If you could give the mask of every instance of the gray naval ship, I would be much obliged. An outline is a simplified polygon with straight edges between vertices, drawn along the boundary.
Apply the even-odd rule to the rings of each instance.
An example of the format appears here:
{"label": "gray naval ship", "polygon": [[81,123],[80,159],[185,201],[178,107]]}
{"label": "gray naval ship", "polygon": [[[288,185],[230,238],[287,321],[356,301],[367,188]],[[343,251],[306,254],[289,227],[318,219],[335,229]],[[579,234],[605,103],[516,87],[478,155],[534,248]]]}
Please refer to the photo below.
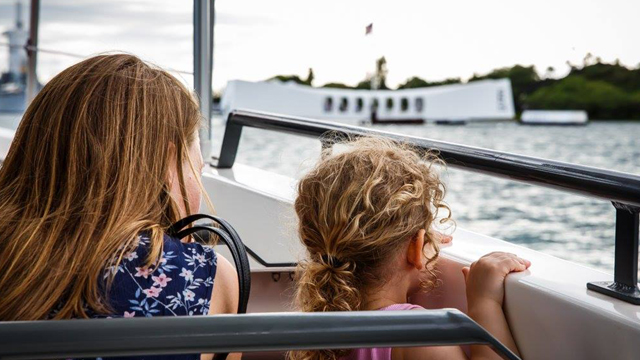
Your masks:
{"label": "gray naval ship", "polygon": [[25,108],[27,81],[27,56],[24,47],[28,38],[28,33],[23,24],[22,17],[22,5],[19,1],[16,5],[16,18],[15,27],[1,34],[8,38],[9,62],[8,71],[0,74],[0,113],[20,113],[24,112]]}

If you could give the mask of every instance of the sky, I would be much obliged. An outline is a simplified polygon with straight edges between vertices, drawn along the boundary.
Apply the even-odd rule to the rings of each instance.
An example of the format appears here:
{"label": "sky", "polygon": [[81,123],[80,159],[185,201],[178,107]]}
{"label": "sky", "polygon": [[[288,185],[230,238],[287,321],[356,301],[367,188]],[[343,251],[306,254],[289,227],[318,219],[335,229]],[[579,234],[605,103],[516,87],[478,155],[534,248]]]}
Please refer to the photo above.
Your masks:
{"label": "sky", "polygon": [[[415,75],[433,81],[454,77],[469,78],[475,73],[482,74],[497,68],[516,64],[534,65],[542,76],[562,77],[569,71],[567,61],[580,65],[588,51],[606,62],[620,61],[631,68],[640,64],[640,20],[640,0],[449,0],[445,1],[417,0],[220,0],[215,2],[216,16],[214,59],[214,89],[219,91],[231,79],[258,81],[280,74],[294,74],[305,78],[309,68],[313,68],[316,86],[333,81],[355,85],[373,71],[376,57],[385,56],[389,70],[387,84],[394,87]],[[165,68],[192,71],[192,0],[41,0],[40,47],[88,56],[92,54],[114,51],[130,52]],[[78,61],[77,58],[40,53],[38,65],[39,78],[45,82],[66,67]],[[10,28],[14,21],[15,0],[0,0],[0,32]],[[0,46],[0,71],[7,69],[6,48]],[[191,75],[175,74],[189,84],[194,83]],[[365,37],[365,27],[373,22],[373,34]],[[545,72],[549,65],[555,69],[554,73]]]}

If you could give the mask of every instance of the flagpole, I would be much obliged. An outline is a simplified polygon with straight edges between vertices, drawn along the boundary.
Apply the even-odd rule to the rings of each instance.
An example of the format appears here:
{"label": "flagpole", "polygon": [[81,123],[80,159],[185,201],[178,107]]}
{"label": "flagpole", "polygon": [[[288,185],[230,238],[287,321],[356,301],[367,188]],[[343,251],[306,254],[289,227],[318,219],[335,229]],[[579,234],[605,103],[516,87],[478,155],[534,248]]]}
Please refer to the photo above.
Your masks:
{"label": "flagpole", "polygon": [[[369,107],[370,115],[370,120],[372,124],[377,123],[377,108],[380,104],[374,105],[375,96],[370,96],[371,102]],[[374,68],[373,74],[370,80],[370,91],[372,92],[377,90],[379,85],[378,83],[377,64]],[[366,28],[365,32],[365,36],[373,37],[373,23],[370,23]],[[375,48],[373,41],[372,42],[372,48]],[[371,53],[373,54],[376,52],[372,51]],[[373,95],[373,93],[370,94]]]}

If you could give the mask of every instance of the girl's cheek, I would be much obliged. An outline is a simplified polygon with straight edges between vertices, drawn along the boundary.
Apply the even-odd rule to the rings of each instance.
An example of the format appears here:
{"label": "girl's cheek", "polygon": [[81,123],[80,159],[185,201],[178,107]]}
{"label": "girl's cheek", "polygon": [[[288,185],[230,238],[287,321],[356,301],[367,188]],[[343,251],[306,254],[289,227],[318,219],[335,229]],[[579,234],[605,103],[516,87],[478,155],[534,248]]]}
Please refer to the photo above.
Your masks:
{"label": "girl's cheek", "polygon": [[192,213],[198,213],[200,210],[201,191],[198,180],[196,178],[197,175],[193,174],[189,174],[186,180],[186,188],[189,199],[190,206]]}

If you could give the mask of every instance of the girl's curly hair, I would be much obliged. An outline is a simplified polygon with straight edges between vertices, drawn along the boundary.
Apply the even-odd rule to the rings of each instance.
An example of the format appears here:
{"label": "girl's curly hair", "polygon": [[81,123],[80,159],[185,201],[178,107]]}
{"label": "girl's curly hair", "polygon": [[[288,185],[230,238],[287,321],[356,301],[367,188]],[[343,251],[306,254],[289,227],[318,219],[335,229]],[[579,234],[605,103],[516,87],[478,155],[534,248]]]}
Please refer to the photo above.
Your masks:
{"label": "girl's curly hair", "polygon": [[[450,208],[444,203],[445,187],[433,166],[444,164],[435,154],[419,150],[387,139],[367,137],[348,142],[346,151],[333,153],[331,149],[325,149],[321,161],[298,183],[298,195],[294,205],[298,220],[298,233],[307,253],[306,258],[298,264],[296,301],[300,310],[308,312],[361,310],[366,290],[382,284],[389,279],[385,274],[385,263],[396,255],[422,229],[430,229],[440,210],[447,212],[438,222],[450,221]],[[348,354],[348,350],[290,351],[289,358],[293,360],[336,359]],[[422,284],[426,290],[435,286],[436,279],[431,266],[425,266]],[[435,261],[438,255],[438,242],[428,230],[425,239],[425,247],[430,246],[436,251],[427,264]]]}

